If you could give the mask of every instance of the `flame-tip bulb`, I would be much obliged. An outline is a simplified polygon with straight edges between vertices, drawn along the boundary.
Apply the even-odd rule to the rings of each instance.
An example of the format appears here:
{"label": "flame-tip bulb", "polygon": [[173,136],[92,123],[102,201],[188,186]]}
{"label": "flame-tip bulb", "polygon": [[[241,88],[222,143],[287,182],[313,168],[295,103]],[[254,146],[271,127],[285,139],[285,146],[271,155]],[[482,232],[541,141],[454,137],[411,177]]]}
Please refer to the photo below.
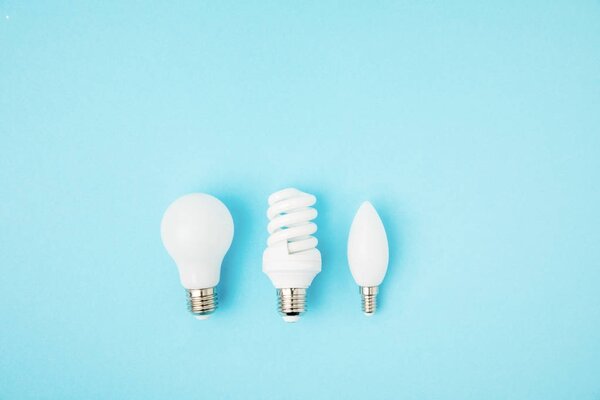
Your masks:
{"label": "flame-tip bulb", "polygon": [[370,202],[364,202],[360,207],[353,220],[348,239],[348,259],[350,270],[355,281],[359,287],[362,303],[362,311],[367,316],[371,316],[377,311],[377,295],[379,291],[379,286],[382,282],[387,271],[389,256],[389,251],[387,237],[382,221],[374,207]]}

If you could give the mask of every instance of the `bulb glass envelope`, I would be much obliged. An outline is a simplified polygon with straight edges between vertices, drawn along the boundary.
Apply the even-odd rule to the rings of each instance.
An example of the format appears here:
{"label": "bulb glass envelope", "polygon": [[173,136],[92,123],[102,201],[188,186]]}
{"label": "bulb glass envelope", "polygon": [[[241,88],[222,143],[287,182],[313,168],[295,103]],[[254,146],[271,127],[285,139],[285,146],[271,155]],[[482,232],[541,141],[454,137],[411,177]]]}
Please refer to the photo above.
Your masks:
{"label": "bulb glass envelope", "polygon": [[347,252],[350,270],[355,281],[360,287],[375,287],[381,284],[386,274],[389,260],[389,250],[387,237],[384,226],[377,212],[371,203],[367,201],[362,204],[356,214],[352,223],[349,235]]}
{"label": "bulb glass envelope", "polygon": [[174,201],[167,209],[164,214],[161,225],[161,238],[166,249],[175,262],[178,268],[182,285],[187,289],[199,289],[215,287],[219,282],[222,261],[232,242],[234,231],[233,219],[227,207],[219,200],[211,195],[200,193],[193,193],[181,197]]}

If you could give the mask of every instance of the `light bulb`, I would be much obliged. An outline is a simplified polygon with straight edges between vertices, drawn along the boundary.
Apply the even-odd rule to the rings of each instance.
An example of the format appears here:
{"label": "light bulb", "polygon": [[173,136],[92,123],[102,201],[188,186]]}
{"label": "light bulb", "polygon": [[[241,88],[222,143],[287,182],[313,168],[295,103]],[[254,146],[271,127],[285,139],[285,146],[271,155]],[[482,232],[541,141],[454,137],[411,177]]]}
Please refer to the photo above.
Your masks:
{"label": "light bulb", "polygon": [[316,224],[311,221],[317,217],[317,211],[311,207],[316,201],[316,197],[293,188],[289,188],[273,193],[268,199],[269,207],[267,213],[269,219],[268,230],[270,234],[267,242],[268,246],[263,253],[263,271],[271,280],[277,290],[279,311],[285,322],[296,322],[305,310],[306,298],[306,290],[310,285],[314,278],[321,270],[321,254],[316,248],[317,240],[313,235],[317,230]]}
{"label": "light bulb", "polygon": [[384,226],[377,212],[371,203],[367,201],[361,205],[353,220],[350,230],[348,242],[348,259],[350,270],[355,281],[359,286],[362,302],[362,308],[365,315],[370,316],[376,311],[376,296],[387,271],[389,255],[388,242]]}
{"label": "light bulb", "polygon": [[231,244],[234,232],[233,220],[227,207],[219,200],[211,195],[199,193],[193,193],[181,197],[176,200],[168,207],[163,216],[161,224],[161,237],[166,250],[173,259],[178,267],[181,283],[187,291],[189,311],[198,319],[207,319],[215,310],[217,306],[217,300],[216,287],[219,282],[222,261]]}

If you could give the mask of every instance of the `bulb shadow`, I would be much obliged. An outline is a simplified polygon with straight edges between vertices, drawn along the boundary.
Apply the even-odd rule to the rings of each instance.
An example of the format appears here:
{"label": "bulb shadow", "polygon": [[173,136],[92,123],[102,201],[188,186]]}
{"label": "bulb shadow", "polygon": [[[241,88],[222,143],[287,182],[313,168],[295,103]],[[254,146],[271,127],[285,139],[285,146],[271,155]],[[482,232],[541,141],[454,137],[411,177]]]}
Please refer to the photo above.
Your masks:
{"label": "bulb shadow", "polygon": [[244,277],[240,268],[247,260],[247,256],[251,250],[249,247],[252,228],[257,222],[253,220],[253,215],[247,203],[243,201],[244,196],[240,196],[239,192],[232,193],[226,192],[215,192],[214,195],[218,197],[228,208],[232,215],[234,222],[234,236],[231,247],[225,256],[222,264],[220,280],[218,287],[219,311],[226,312],[238,302]]}
{"label": "bulb shadow", "polygon": [[[352,221],[362,201],[367,200],[371,201],[381,218],[385,228],[389,247],[389,262],[386,276],[381,286],[378,298],[378,308],[387,309],[386,304],[392,293],[385,288],[391,286],[398,287],[397,280],[401,279],[405,249],[406,222],[399,202],[394,199],[381,196],[367,197],[358,202],[349,214],[342,214],[333,207],[326,195],[318,191],[312,191],[318,198],[317,208],[320,213],[316,221],[319,229],[316,235],[319,241],[318,247],[321,251],[323,266],[321,273],[316,277],[309,291],[309,307],[314,310],[320,309],[334,297],[330,294],[337,290],[343,291],[350,290],[356,297],[356,305],[360,305],[360,298],[357,287],[350,273],[347,260],[347,243],[348,235]],[[389,307],[390,310],[400,310],[400,307]]]}
{"label": "bulb shadow", "polygon": [[332,209],[331,204],[325,194],[317,190],[308,190],[308,192],[314,194],[317,198],[317,203],[315,207],[318,211],[318,217],[314,222],[318,225],[318,232],[314,235],[318,238],[318,243],[317,247],[321,253],[322,261],[322,270],[315,278],[309,289],[308,296],[308,304],[309,310],[318,310],[322,308],[327,301],[331,301],[335,297],[331,295],[333,287],[343,287],[344,279],[339,275],[344,273],[343,267],[346,259],[345,254],[346,236],[336,222],[336,215],[331,213]]}
{"label": "bulb shadow", "polygon": [[387,273],[381,286],[378,297],[378,308],[394,310],[401,310],[400,306],[386,307],[386,303],[392,293],[385,288],[390,286],[401,287],[395,284],[400,278],[404,270],[404,262],[406,247],[406,229],[407,225],[406,220],[402,211],[402,207],[395,199],[375,197],[372,202],[383,222],[388,240],[389,252],[389,260]]}

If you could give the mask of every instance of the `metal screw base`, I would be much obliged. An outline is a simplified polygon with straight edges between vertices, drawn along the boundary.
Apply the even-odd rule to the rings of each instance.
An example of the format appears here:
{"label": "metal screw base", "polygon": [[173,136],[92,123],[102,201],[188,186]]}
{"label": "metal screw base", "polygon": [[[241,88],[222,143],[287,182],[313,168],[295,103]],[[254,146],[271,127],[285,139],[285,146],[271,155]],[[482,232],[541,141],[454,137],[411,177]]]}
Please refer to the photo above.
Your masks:
{"label": "metal screw base", "polygon": [[306,301],[306,289],[302,288],[285,288],[281,289],[277,289],[278,301],[278,310],[280,314],[286,322],[295,322],[299,320],[300,315],[306,311],[305,305]]}
{"label": "metal screw base", "polygon": [[377,306],[377,302],[378,286],[364,286],[359,288],[359,291],[361,295],[362,301],[362,310],[366,316],[371,316],[375,313]]}
{"label": "metal screw base", "polygon": [[211,288],[197,289],[187,289],[187,300],[188,310],[195,315],[197,319],[207,319],[216,309],[218,304],[217,299],[216,287]]}

